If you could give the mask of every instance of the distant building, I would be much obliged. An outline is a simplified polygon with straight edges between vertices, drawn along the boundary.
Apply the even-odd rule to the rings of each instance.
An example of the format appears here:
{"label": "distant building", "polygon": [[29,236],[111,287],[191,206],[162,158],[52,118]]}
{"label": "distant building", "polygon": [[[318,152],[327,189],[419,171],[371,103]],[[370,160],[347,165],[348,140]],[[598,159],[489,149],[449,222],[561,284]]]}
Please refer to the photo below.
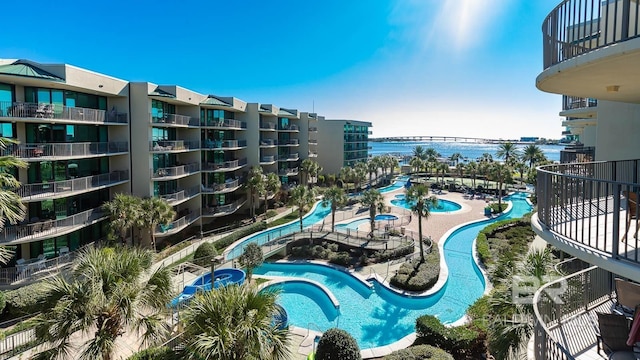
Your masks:
{"label": "distant building", "polygon": [[520,140],[520,142],[536,142],[540,140],[540,138],[538,137],[521,137]]}
{"label": "distant building", "polygon": [[323,168],[325,173],[338,173],[341,167],[354,165],[358,162],[366,161],[368,159],[369,139],[371,123],[369,122],[354,120],[323,120],[317,122],[318,128],[318,154],[317,161]]}

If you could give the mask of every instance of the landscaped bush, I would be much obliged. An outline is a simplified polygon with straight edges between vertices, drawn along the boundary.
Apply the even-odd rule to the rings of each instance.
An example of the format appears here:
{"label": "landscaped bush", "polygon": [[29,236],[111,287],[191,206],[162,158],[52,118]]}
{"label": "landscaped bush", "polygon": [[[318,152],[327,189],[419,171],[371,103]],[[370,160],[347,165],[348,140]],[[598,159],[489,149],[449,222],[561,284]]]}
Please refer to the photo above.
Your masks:
{"label": "landscaped bush", "polygon": [[266,218],[271,218],[279,214],[278,213],[278,212],[274,210],[268,210],[266,213]]}
{"label": "landscaped bush", "polygon": [[418,340],[422,343],[437,347],[450,353],[457,359],[471,358],[473,359],[478,358],[486,352],[485,347],[485,337],[483,333],[469,326],[449,327],[445,327],[436,317],[429,315],[420,316],[416,321],[416,331]]}
{"label": "landscaped bush", "polygon": [[501,204],[496,203],[492,203],[489,205],[492,209],[492,212],[495,214],[503,212],[508,206],[508,204],[506,203],[499,203]]}
{"label": "landscaped bush", "polygon": [[152,347],[134,354],[126,360],[174,360],[179,358],[173,350],[168,347],[164,346],[162,347]]}
{"label": "landscaped bush", "polygon": [[331,328],[324,332],[319,342],[315,356],[315,360],[360,360],[361,358],[359,348],[354,338],[344,330],[336,328]]}
{"label": "landscaped bush", "polygon": [[6,299],[6,308],[9,318],[14,318],[18,317],[43,311],[47,309],[43,304],[47,294],[41,283],[35,283],[17,289],[8,291],[5,293]]}
{"label": "landscaped bush", "polygon": [[204,242],[195,250],[194,254],[193,263],[203,267],[207,267],[211,265],[211,261],[214,257],[218,255],[218,253],[214,245],[208,242]]}
{"label": "landscaped bush", "polygon": [[389,260],[399,258],[411,254],[415,251],[415,245],[407,246],[392,250],[387,250],[377,251],[374,256],[377,262],[384,262]]}
{"label": "landscaped bush", "polygon": [[425,262],[422,264],[419,257],[403,264],[395,275],[390,279],[390,284],[401,289],[411,291],[423,291],[429,289],[437,282],[440,271],[440,261],[438,249],[434,247],[430,253],[425,255]]}
{"label": "landscaped bush", "polygon": [[263,230],[267,230],[267,224],[264,222],[258,222],[248,226],[240,229],[222,238],[214,243],[214,245],[217,251],[223,250],[236,241],[244,237]]}
{"label": "landscaped bush", "polygon": [[453,356],[441,349],[439,349],[430,345],[418,345],[416,346],[412,346],[405,349],[399,350],[392,353],[384,357],[383,360],[421,360],[425,359],[438,360],[454,360]]}
{"label": "landscaped bush", "polygon": [[347,252],[340,252],[336,253],[332,253],[328,258],[329,262],[339,265],[347,267],[351,264],[351,257],[349,253]]}

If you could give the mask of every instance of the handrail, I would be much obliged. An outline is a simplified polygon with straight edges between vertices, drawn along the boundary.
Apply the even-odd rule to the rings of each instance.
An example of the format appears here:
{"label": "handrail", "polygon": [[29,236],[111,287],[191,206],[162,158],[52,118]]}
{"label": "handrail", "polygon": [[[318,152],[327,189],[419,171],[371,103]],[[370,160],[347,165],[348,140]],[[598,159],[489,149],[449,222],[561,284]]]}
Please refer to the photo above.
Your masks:
{"label": "handrail", "polygon": [[276,124],[272,122],[261,122],[260,125],[260,129],[263,130],[276,130]]}
{"label": "handrail", "polygon": [[0,239],[0,243],[8,242],[19,239],[29,237],[48,237],[66,231],[70,227],[85,225],[108,215],[99,208],[94,208],[71,216],[56,220],[51,220],[36,222],[31,224],[14,226],[6,226]]}
{"label": "handrail", "polygon": [[59,104],[16,102],[0,101],[0,117],[17,118],[35,118],[76,121],[92,123],[102,123],[106,124],[110,123],[123,124],[128,123],[128,114],[114,111],[110,111],[95,109],[63,106]]}
{"label": "handrail", "polygon": [[260,146],[273,146],[278,145],[278,141],[275,139],[266,139],[261,138],[260,141]]}
{"label": "handrail", "polygon": [[17,189],[17,194],[25,200],[39,199],[67,193],[92,189],[120,182],[129,180],[129,170],[122,171],[114,171],[110,173],[85,177],[68,180],[45,183],[26,184]]}
{"label": "handrail", "polygon": [[204,119],[201,119],[201,126],[206,127],[232,128],[242,129],[246,129],[246,123],[238,120],[232,119],[210,119],[205,122]]}
{"label": "handrail", "polygon": [[202,145],[202,149],[219,149],[232,148],[247,147],[247,140],[219,140],[215,141],[211,140],[205,140]]}
{"label": "handrail", "polygon": [[241,158],[243,159],[227,161],[219,163],[212,162],[208,162],[205,164],[203,164],[202,171],[214,171],[219,170],[232,169],[243,166],[247,164],[247,158]]}
{"label": "handrail", "polygon": [[65,143],[37,143],[13,144],[7,147],[3,152],[5,154],[27,159],[32,158],[55,157],[77,157],[110,154],[126,153],[129,151],[128,142],[124,141],[118,142],[87,142]]}
{"label": "handrail", "polygon": [[172,222],[167,225],[159,225],[156,227],[155,234],[165,234],[168,232],[172,232],[172,230],[179,230],[197,220],[201,215],[194,213],[190,213]]}
{"label": "handrail", "polygon": [[155,116],[152,114],[150,114],[150,122],[154,124],[166,124],[188,126],[199,126],[200,122],[198,118],[193,117],[189,116],[174,114],[164,114],[161,116]]}
{"label": "handrail", "polygon": [[169,194],[165,194],[158,196],[163,199],[164,199],[171,204],[177,202],[184,200],[196,195],[200,192],[200,186],[194,186],[187,189],[179,191]]}
{"label": "handrail", "polygon": [[236,200],[230,204],[220,205],[203,209],[203,215],[212,215],[225,214],[232,213],[238,210],[247,200],[245,197],[243,197],[237,200]]}
{"label": "handrail", "polygon": [[603,47],[622,42],[640,36],[640,29],[636,17],[640,10],[640,3],[632,1],[603,1],[583,0],[564,0],[555,8],[551,11],[542,24],[543,42],[543,57],[544,69],[581,55]]}
{"label": "handrail", "polygon": [[200,166],[197,162],[184,165],[171,167],[160,168],[153,173],[153,178],[157,178],[172,177],[186,175],[194,173],[200,171]]}
{"label": "handrail", "polygon": [[149,142],[149,150],[159,152],[169,151],[184,150],[191,150],[200,148],[200,142],[197,140],[154,140]]}

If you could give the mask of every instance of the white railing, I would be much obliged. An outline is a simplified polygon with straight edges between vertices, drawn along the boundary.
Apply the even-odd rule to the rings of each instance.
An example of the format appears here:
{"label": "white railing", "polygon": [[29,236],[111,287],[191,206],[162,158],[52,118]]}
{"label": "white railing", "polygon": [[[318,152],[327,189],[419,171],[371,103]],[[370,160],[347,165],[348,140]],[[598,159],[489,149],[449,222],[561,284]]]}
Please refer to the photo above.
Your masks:
{"label": "white railing", "polygon": [[276,124],[272,122],[261,122],[260,125],[260,129],[263,130],[276,130]]}
{"label": "white railing", "polygon": [[274,139],[261,139],[260,142],[260,146],[274,146],[278,144],[278,141]]}
{"label": "white railing", "polygon": [[270,162],[274,162],[276,161],[276,157],[272,155],[268,156],[262,156],[261,161],[261,162],[266,163]]}
{"label": "white railing", "polygon": [[318,144],[318,140],[313,139],[309,139],[308,143],[311,145],[316,145]]}
{"label": "white railing", "polygon": [[25,225],[13,226],[9,226],[5,227],[0,238],[0,242],[8,242],[20,239],[29,238],[33,238],[50,237],[59,233],[66,232],[71,228],[87,225],[92,222],[107,216],[99,207],[57,220],[49,220]]}
{"label": "white railing", "polygon": [[309,127],[309,130],[307,131],[312,132],[318,132],[318,128],[316,127]]}
{"label": "white railing", "polygon": [[158,124],[166,124],[188,126],[199,126],[199,119],[192,117],[183,115],[171,114],[165,114],[161,116],[154,116],[150,114],[151,123]]}
{"label": "white railing", "polygon": [[129,180],[129,170],[115,171],[110,173],[85,177],[69,180],[45,183],[27,184],[20,187],[17,191],[18,195],[23,198],[34,199],[39,199],[72,192],[88,190],[113,184]]}
{"label": "white railing", "polygon": [[203,166],[203,170],[206,171],[215,171],[229,169],[234,169],[243,166],[247,164],[247,160],[248,159],[245,158],[238,160],[227,161],[220,163],[214,163],[210,162]]}
{"label": "white railing", "polygon": [[152,151],[159,152],[170,151],[189,150],[200,149],[200,142],[196,140],[155,140],[149,142],[149,150]]}
{"label": "white railing", "polygon": [[233,128],[242,129],[246,128],[246,123],[238,120],[230,119],[211,119],[213,120],[202,121],[200,126],[210,127],[229,128]]}
{"label": "white railing", "polygon": [[202,149],[219,149],[232,148],[247,147],[247,140],[211,140],[206,139],[202,145]]}
{"label": "white railing", "polygon": [[93,123],[111,123],[124,124],[128,123],[128,114],[95,109],[63,106],[58,104],[15,102],[0,101],[0,117],[19,118],[37,118],[61,120],[69,120]]}
{"label": "white railing", "polygon": [[239,209],[247,200],[246,198],[242,198],[237,200],[232,203],[224,205],[220,205],[203,209],[203,215],[225,215],[233,213]]}
{"label": "white railing", "polygon": [[158,225],[155,232],[156,235],[162,234],[177,232],[181,230],[192,223],[197,220],[200,216],[199,214],[191,213],[180,218],[174,221],[167,225]]}
{"label": "white railing", "polygon": [[298,167],[294,167],[296,168],[279,169],[279,170],[278,174],[282,176],[294,175],[298,173]]}
{"label": "white railing", "polygon": [[173,177],[178,176],[188,175],[200,171],[200,167],[198,163],[190,163],[190,164],[172,167],[160,168],[156,170],[153,176],[155,178]]}
{"label": "white railing", "polygon": [[158,196],[163,199],[164,199],[171,204],[173,203],[182,201],[196,195],[200,192],[200,186],[195,186],[184,190],[178,191],[174,193],[169,194],[165,194]]}
{"label": "white railing", "polygon": [[93,142],[71,143],[38,143],[16,144],[10,145],[4,151],[4,155],[10,155],[22,158],[61,157],[78,157],[100,155],[123,153],[128,153],[128,142]]}

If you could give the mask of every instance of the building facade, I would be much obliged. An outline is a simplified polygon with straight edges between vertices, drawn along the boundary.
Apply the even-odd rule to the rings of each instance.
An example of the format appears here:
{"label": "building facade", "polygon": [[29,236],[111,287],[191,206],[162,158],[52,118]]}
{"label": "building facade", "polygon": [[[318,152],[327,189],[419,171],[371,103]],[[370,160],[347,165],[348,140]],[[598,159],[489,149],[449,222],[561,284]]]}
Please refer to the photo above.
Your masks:
{"label": "building facade", "polygon": [[338,174],[342,167],[351,167],[358,162],[367,161],[369,147],[368,140],[371,133],[369,129],[373,125],[369,122],[354,120],[322,120],[317,122],[317,146],[318,152],[317,161],[323,168],[325,173]]}

